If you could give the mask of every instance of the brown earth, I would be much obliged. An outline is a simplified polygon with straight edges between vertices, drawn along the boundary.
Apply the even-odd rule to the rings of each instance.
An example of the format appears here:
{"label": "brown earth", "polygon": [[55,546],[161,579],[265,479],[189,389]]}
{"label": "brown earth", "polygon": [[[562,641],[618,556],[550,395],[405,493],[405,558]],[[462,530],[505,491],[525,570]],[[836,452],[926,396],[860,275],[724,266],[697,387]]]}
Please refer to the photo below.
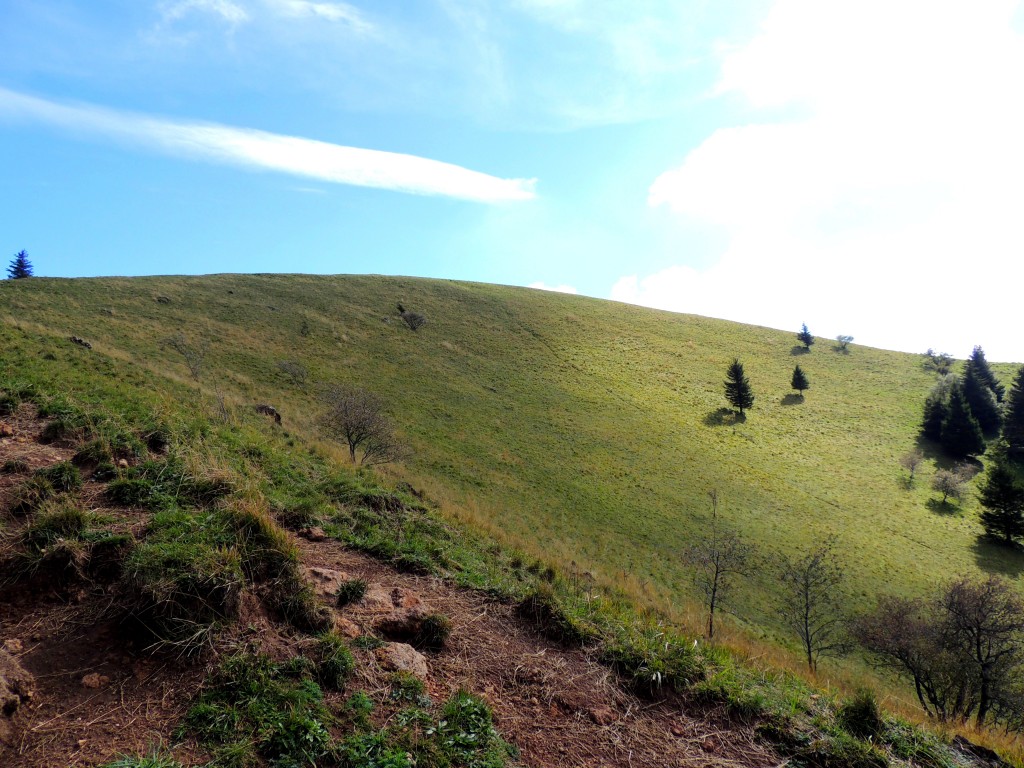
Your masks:
{"label": "brown earth", "polygon": [[[501,735],[519,748],[521,763],[538,768],[639,768],[645,766],[774,766],[782,761],[767,748],[755,742],[750,729],[722,724],[688,711],[678,701],[644,701],[624,691],[612,672],[582,650],[563,647],[538,635],[517,617],[513,606],[437,578],[405,574],[333,540],[298,539],[304,563],[325,604],[332,603],[334,578],[364,578],[370,585],[366,599],[338,610],[338,631],[347,636],[380,633],[376,628],[397,626],[402,613],[440,612],[450,619],[453,631],[443,651],[425,652],[427,693],[437,703],[461,687],[484,698],[492,707]],[[13,767],[97,766],[124,754],[138,754],[172,743],[174,730],[220,655],[244,644],[281,658],[303,652],[303,637],[271,621],[254,595],[244,595],[241,619],[201,659],[184,659],[139,647],[124,630],[114,586],[79,581],[68,585],[45,583],[0,587],[0,641],[35,679],[32,698],[15,714],[13,743],[0,746],[0,765]],[[74,455],[71,445],[44,445],[38,442],[43,425],[25,405],[15,415],[1,420],[12,434],[0,438],[0,462],[22,458],[32,471]],[[356,649],[357,671],[347,693],[360,688],[385,708],[389,692],[387,653]],[[104,507],[99,484],[87,478],[79,498],[84,507],[113,517],[118,528],[139,534],[147,516],[144,512]],[[201,765],[206,755],[189,741],[175,747],[175,757],[187,765]],[[0,510],[8,509],[11,489],[28,474],[0,474]],[[7,536],[25,523],[5,515]],[[330,694],[328,704],[341,702],[342,694]]]}

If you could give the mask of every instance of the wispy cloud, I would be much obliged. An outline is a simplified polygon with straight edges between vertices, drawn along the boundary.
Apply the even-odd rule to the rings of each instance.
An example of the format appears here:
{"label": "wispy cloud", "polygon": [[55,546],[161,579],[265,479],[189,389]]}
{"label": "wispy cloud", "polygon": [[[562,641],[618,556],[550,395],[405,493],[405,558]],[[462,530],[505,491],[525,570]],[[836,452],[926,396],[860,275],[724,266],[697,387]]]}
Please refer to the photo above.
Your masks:
{"label": "wispy cloud", "polygon": [[249,20],[249,15],[243,7],[229,0],[174,0],[160,3],[159,8],[162,18],[165,23],[177,21],[193,13],[203,13],[213,15],[233,25]]}
{"label": "wispy cloud", "polygon": [[452,164],[411,155],[339,145],[315,140],[217,124],[176,121],[105,109],[89,105],[65,105],[0,88],[0,115],[54,126],[76,132],[99,136],[175,155],[254,169],[270,170],[328,182],[387,189],[415,194],[443,196],[487,203],[533,199],[536,179],[504,179]]}
{"label": "wispy cloud", "polygon": [[309,0],[265,0],[266,4],[273,10],[283,16],[295,18],[317,18],[332,22],[336,22],[344,24],[357,32],[366,34],[372,32],[374,28],[357,8],[347,3],[337,2],[313,2]]}

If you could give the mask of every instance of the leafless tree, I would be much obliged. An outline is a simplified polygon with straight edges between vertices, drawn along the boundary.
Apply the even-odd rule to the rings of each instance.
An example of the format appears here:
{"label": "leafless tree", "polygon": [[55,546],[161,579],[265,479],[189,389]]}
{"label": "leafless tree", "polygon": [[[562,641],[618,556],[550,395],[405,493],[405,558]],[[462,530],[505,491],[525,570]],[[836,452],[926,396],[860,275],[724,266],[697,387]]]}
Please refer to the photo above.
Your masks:
{"label": "leafless tree", "polygon": [[1004,579],[994,576],[979,580],[962,577],[949,584],[931,601],[890,598],[881,599],[875,611],[857,621],[856,635],[862,644],[884,664],[910,675],[914,682],[919,701],[929,715],[941,720],[958,719],[964,721],[974,715],[979,727],[987,722],[1020,723],[1024,717],[1024,703],[1020,682],[1024,667],[1024,601]]}
{"label": "leafless tree", "polygon": [[694,582],[701,594],[708,612],[707,637],[713,640],[715,613],[728,602],[735,577],[747,575],[752,555],[752,546],[732,531],[725,529],[717,517],[718,499],[717,489],[709,492],[712,508],[712,516],[710,529],[705,536],[690,547],[685,554],[686,561],[695,567]]}
{"label": "leafless tree", "polygon": [[938,493],[943,493],[941,503],[946,505],[948,497],[960,501],[966,483],[972,479],[977,472],[971,465],[964,463],[959,463],[949,470],[937,470],[932,479],[932,489]]}
{"label": "leafless tree", "polygon": [[325,396],[327,410],[320,416],[319,423],[322,430],[331,437],[348,446],[351,462],[363,465],[381,464],[403,460],[408,454],[408,450],[396,439],[391,421],[385,413],[383,402],[374,394],[362,388],[343,386],[328,390]]}
{"label": "leafless tree", "polygon": [[204,365],[206,356],[209,350],[209,343],[204,340],[191,342],[184,333],[180,332],[162,341],[162,346],[170,348],[181,355],[188,368],[193,379],[198,382]]}
{"label": "leafless tree", "polygon": [[848,346],[854,339],[853,335],[840,334],[836,336],[837,345],[836,349],[843,352],[848,352]]}
{"label": "leafless tree", "polygon": [[924,459],[924,455],[921,450],[915,448],[902,456],[899,461],[902,468],[906,469],[909,474],[909,484],[913,485],[916,471]]}
{"label": "leafless tree", "polygon": [[834,539],[830,538],[815,550],[794,559],[780,558],[779,576],[784,592],[780,616],[799,636],[809,669],[814,673],[820,656],[844,654],[850,647],[838,591],[844,578],[843,572],[833,551]]}
{"label": "leafless tree", "polygon": [[305,387],[308,379],[308,371],[306,367],[300,363],[295,361],[280,361],[277,365],[278,369],[285,374],[293,385],[301,389]]}

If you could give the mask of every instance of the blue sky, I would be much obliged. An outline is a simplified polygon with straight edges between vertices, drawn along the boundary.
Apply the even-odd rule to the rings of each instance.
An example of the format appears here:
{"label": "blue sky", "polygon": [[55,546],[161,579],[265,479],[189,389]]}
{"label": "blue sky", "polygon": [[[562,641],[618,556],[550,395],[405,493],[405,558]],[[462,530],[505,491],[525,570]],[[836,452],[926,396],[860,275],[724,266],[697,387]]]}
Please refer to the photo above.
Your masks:
{"label": "blue sky", "polygon": [[1024,361],[1019,312],[1024,263],[1024,39],[1024,13],[1017,2],[752,0],[716,4],[705,0],[383,0],[375,3],[280,0],[0,0],[0,231],[10,255],[25,248],[41,276],[235,272],[386,273],[556,287],[594,296],[790,329],[805,322],[820,336],[852,334],[859,343],[918,352],[930,346],[963,357],[980,342],[991,359]]}

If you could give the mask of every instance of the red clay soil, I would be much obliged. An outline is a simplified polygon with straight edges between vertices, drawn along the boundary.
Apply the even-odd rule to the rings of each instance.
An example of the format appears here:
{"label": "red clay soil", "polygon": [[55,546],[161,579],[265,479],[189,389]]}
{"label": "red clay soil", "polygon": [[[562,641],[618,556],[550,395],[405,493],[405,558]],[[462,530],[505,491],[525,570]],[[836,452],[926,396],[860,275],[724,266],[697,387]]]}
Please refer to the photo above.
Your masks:
{"label": "red clay soil", "polygon": [[[500,733],[519,748],[521,764],[538,768],[639,768],[649,766],[775,766],[781,761],[743,728],[717,728],[712,722],[686,713],[678,703],[643,701],[625,692],[612,673],[581,650],[566,649],[540,636],[516,616],[512,606],[436,578],[404,574],[334,541],[299,540],[305,566],[341,572],[389,592],[394,590],[449,618],[454,628],[444,650],[426,654],[429,671],[426,688],[433,701],[442,701],[459,687],[479,695],[491,704]],[[100,765],[124,754],[139,754],[173,742],[173,733],[206,674],[224,652],[245,643],[281,658],[301,651],[303,638],[269,620],[255,596],[245,595],[241,620],[201,659],[181,659],[136,647],[120,626],[114,587],[79,582],[71,587],[0,587],[0,641],[36,679],[33,699],[15,716],[15,743],[0,747],[0,767],[46,768]],[[0,461],[23,458],[32,470],[72,457],[73,447],[38,443],[43,424],[25,406],[4,421],[15,435],[0,438]],[[377,701],[387,700],[388,676],[372,650],[356,650],[357,673],[348,690],[363,689]],[[370,633],[381,612],[365,600],[339,610],[350,632]],[[194,743],[175,745],[174,757],[187,765],[202,765],[206,756]],[[104,508],[126,530],[141,530],[142,513]],[[0,475],[0,512],[8,508],[11,488],[28,475]],[[87,480],[79,498],[89,509],[101,508],[100,486]],[[6,516],[7,534],[24,523]]]}

